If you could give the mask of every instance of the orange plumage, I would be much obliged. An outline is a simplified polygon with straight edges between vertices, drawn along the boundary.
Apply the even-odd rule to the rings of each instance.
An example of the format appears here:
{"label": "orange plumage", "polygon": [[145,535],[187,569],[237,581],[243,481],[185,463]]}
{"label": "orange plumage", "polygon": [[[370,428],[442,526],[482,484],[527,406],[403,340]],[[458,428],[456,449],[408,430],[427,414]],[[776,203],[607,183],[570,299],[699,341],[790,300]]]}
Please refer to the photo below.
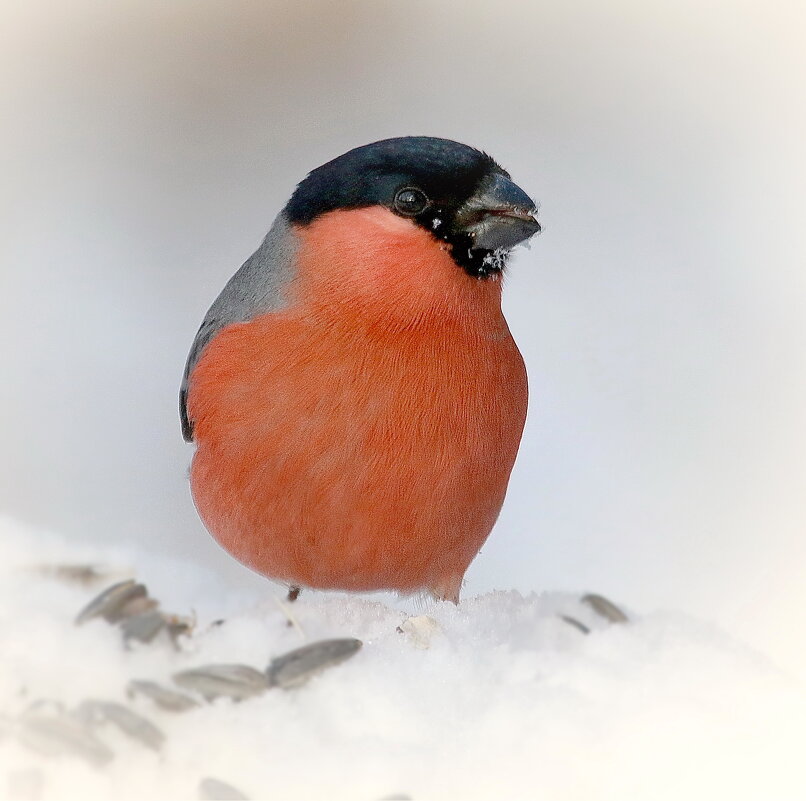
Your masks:
{"label": "orange plumage", "polygon": [[463,575],[489,533],[501,507],[522,432],[527,406],[527,383],[523,362],[501,313],[501,279],[476,280],[459,270],[446,245],[421,227],[381,206],[327,212],[295,231],[300,241],[296,274],[285,289],[285,308],[222,328],[204,350],[189,382],[188,407],[198,445],[191,471],[193,497],[201,517],[218,542],[243,563],[265,575],[295,585],[359,591],[389,589],[407,592],[425,589],[442,598],[458,599]]}

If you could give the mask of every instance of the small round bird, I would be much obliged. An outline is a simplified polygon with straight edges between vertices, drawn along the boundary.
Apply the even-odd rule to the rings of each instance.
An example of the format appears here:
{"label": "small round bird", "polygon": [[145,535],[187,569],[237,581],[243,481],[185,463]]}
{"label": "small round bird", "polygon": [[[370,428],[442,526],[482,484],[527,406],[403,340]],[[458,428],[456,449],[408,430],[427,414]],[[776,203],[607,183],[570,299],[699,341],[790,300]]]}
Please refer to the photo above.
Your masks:
{"label": "small round bird", "polygon": [[190,472],[194,504],[209,531],[226,550],[251,569],[291,587],[369,591],[425,592],[457,603],[465,572],[489,534],[501,508],[523,430],[527,406],[527,380],[524,364],[501,311],[501,276],[510,250],[539,231],[534,202],[490,156],[469,146],[434,137],[398,137],[358,147],[314,170],[299,184],[256,252],[237,271],[207,312],[190,350],[179,395],[183,436],[197,445]]}

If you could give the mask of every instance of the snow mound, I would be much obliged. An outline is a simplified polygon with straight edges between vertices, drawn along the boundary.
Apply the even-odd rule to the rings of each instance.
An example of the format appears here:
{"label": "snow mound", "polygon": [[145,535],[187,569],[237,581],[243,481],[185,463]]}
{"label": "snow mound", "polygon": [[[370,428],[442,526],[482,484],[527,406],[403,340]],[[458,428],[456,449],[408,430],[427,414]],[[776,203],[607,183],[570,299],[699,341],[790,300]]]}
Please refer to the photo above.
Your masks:
{"label": "snow mound", "polygon": [[[440,799],[641,799],[781,799],[806,797],[801,765],[806,707],[805,689],[768,662],[708,624],[676,614],[658,613],[614,625],[573,594],[495,592],[454,605],[420,601],[419,609],[339,594],[305,593],[289,608],[268,582],[263,597],[231,590],[196,565],[172,562],[152,553],[98,548],[32,532],[7,520],[0,525],[0,798],[97,799],[225,797],[229,784],[250,798],[375,800],[383,798]],[[240,702],[221,697],[180,712],[164,711],[143,695],[128,697],[126,687],[132,679],[152,681],[175,690],[174,673],[208,664],[237,663],[264,670],[273,658],[317,640],[345,637],[363,641],[361,650],[294,689],[273,688]],[[32,708],[51,715],[75,709],[89,698],[120,703],[154,724],[165,737],[154,749],[112,725],[101,725],[96,736],[114,756],[102,765],[69,753],[47,757],[20,740],[19,723]],[[167,634],[124,648],[119,627],[98,618],[76,627],[75,616],[102,588],[133,574],[166,611],[196,615],[194,631],[174,646]],[[94,564],[109,572],[91,587],[54,572],[53,566]]]}

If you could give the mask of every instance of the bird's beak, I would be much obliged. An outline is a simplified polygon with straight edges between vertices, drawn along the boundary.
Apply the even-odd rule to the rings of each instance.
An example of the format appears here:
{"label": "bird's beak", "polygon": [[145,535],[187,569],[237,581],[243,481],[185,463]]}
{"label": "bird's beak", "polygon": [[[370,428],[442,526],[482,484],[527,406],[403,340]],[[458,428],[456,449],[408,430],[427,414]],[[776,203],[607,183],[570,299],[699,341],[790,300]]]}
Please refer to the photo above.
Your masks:
{"label": "bird's beak", "polygon": [[542,229],[535,218],[536,206],[534,202],[519,186],[503,175],[496,173],[485,177],[476,193],[459,209],[456,222],[473,238],[473,249],[496,250],[507,250],[527,240]]}

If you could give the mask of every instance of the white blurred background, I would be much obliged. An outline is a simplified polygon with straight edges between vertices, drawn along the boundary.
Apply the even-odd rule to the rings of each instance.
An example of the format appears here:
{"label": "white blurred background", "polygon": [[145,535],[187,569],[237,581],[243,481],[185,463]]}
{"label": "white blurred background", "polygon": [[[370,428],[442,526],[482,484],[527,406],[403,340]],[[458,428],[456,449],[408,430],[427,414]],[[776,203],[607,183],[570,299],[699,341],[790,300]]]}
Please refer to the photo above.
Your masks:
{"label": "white blurred background", "polygon": [[260,581],[217,548],[195,515],[185,477],[192,450],[180,439],[176,394],[185,356],[204,311],[227,279],[255,247],[305,172],[352,147],[387,136],[429,133],[485,148],[540,202],[544,234],[514,261],[507,283],[506,311],[529,368],[532,397],[527,430],[500,523],[468,574],[465,596],[494,589],[601,591],[634,610],[679,609],[716,622],[792,671],[806,675],[806,536],[806,204],[804,12],[795,2],[405,2],[3,2],[0,47],[2,187],[0,191],[0,512],[83,539],[139,542],[144,548],[205,562],[237,583]]}

